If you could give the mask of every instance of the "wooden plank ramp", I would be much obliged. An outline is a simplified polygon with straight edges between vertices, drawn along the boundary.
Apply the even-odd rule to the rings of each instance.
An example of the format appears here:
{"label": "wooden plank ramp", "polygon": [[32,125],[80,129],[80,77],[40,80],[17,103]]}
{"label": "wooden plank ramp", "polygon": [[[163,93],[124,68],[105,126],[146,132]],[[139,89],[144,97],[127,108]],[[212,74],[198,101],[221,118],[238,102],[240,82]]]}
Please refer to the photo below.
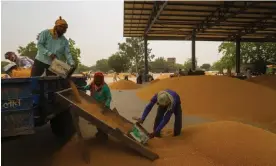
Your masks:
{"label": "wooden plank ramp", "polygon": [[[83,109],[80,103],[76,102],[72,94],[72,89],[65,89],[67,90],[60,91],[56,93],[56,100],[62,103],[66,103],[71,106],[71,110],[75,116],[79,116],[90,122],[94,125],[99,128],[104,132],[108,134],[121,141],[125,145],[141,154],[143,156],[151,160],[155,160],[159,158],[159,156],[149,148],[147,146],[140,143],[127,136],[128,132],[127,129],[131,130],[134,124],[119,114],[116,108],[112,110],[105,107],[101,103],[97,103],[93,98],[89,96],[83,91],[79,91],[82,102],[92,106],[88,108],[95,109],[92,111]],[[105,121],[109,119],[113,121],[116,119],[117,127],[113,126]],[[101,114],[105,119],[99,118],[96,114],[102,113]],[[122,128],[117,126],[125,126]],[[79,133],[77,134],[81,137]]]}

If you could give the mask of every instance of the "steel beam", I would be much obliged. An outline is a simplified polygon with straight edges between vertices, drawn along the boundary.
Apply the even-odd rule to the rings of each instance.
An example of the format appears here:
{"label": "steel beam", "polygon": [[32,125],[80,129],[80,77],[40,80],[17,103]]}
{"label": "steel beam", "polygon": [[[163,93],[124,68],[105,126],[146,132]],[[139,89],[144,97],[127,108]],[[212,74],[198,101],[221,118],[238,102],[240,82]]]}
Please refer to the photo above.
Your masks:
{"label": "steel beam", "polygon": [[[267,28],[271,28],[271,26],[265,26],[266,22],[273,17],[271,16],[273,15],[269,15],[264,18],[262,18],[255,22],[250,24],[251,25],[246,26],[242,29],[237,32],[233,33],[227,37],[229,38],[225,40],[234,40],[236,36],[240,36],[241,37],[247,34],[252,34],[257,32],[255,31],[259,31],[264,30]],[[276,24],[275,22],[274,27]]]}
{"label": "steel beam", "polygon": [[144,73],[144,79],[146,83],[148,81],[147,77],[148,79],[147,74],[148,76],[148,48],[147,47],[148,45],[147,40],[148,42],[147,36],[144,36],[144,51],[145,57],[144,55],[145,60],[144,58],[145,65],[144,63],[145,68]]}
{"label": "steel beam", "polygon": [[195,47],[195,38],[196,40],[195,30],[193,30],[192,39],[192,59],[191,57],[192,61],[192,70],[195,70],[196,68],[196,63],[195,50],[196,52]]}
{"label": "steel beam", "polygon": [[[161,13],[165,7],[167,5],[168,1],[155,1],[154,5],[150,18],[149,17],[147,28],[146,27],[145,32],[144,34],[147,35],[151,28],[159,17]],[[161,3],[163,4],[158,4]]]}
{"label": "steel beam", "polygon": [[240,72],[240,63],[241,59],[240,54],[240,38],[241,37],[237,36],[236,41],[236,73],[239,74]]}
{"label": "steel beam", "polygon": [[[202,33],[207,28],[218,25],[222,22],[228,19],[229,18],[235,17],[238,14],[240,14],[248,9],[248,8],[257,4],[259,4],[259,2],[244,2],[245,4],[245,6],[238,11],[234,13],[227,15],[228,12],[230,8],[229,5],[230,5],[235,2],[224,2],[224,5],[219,7],[219,8],[205,19],[202,23],[197,25],[196,29],[196,33],[201,31]],[[213,23],[209,23],[215,18],[217,18],[217,15],[219,15],[218,19]],[[187,39],[190,39],[192,35],[192,34],[188,36],[187,35]]]}
{"label": "steel beam", "polygon": [[[276,42],[276,38],[266,37],[262,38],[241,38],[240,41],[243,42]],[[180,41],[184,41],[186,40],[185,37],[167,37],[161,36],[163,37],[159,36],[148,36],[147,39],[150,40],[163,40]],[[217,37],[219,38],[201,37],[196,37],[196,41],[215,41],[219,42],[226,41],[231,41],[229,40],[224,39],[226,38],[221,38]],[[127,37],[129,36],[125,36],[123,37]]]}

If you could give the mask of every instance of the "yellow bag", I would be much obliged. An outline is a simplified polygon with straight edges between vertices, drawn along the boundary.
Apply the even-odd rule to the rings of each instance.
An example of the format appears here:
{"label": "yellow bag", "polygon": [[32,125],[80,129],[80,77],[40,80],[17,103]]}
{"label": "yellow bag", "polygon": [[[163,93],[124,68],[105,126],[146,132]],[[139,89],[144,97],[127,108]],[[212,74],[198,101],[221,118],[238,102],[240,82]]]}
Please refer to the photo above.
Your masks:
{"label": "yellow bag", "polygon": [[14,78],[24,78],[32,76],[31,75],[31,68],[23,69],[25,68],[19,68],[12,70],[11,77]]}

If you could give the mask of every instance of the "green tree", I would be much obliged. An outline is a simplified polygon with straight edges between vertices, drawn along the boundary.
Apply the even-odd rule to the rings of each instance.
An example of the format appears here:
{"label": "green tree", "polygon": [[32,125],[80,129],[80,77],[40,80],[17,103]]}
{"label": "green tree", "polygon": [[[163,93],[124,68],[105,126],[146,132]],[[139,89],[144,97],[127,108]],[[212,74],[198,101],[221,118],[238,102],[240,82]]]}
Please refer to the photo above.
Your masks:
{"label": "green tree", "polygon": [[169,68],[168,62],[163,58],[165,57],[159,57],[157,58],[153,61],[150,63],[152,73],[153,72],[168,72]]}
{"label": "green tree", "polygon": [[79,64],[77,70],[76,68],[75,73],[80,73],[84,72],[92,70],[91,69],[91,68],[82,64]]}
{"label": "green tree", "polygon": [[4,71],[4,67],[10,63],[6,61],[1,61],[1,74],[2,74],[6,73]]}
{"label": "green tree", "polygon": [[131,64],[131,63],[130,59],[126,56],[122,55],[118,52],[114,54],[108,58],[108,64],[111,69],[117,72],[121,72],[126,71],[130,68]]}
{"label": "green tree", "polygon": [[102,72],[108,72],[110,69],[111,71],[111,69],[108,64],[108,60],[106,59],[100,59],[102,60],[97,60],[96,63],[96,69]]}
{"label": "green tree", "polygon": [[[129,58],[132,63],[133,64],[134,64],[136,68],[136,72],[138,72],[138,69],[142,67],[142,65],[144,62],[144,39],[140,37],[133,37],[129,38],[126,38],[126,42],[120,43],[118,43],[119,47],[119,51],[122,56],[125,56]],[[150,53],[152,52],[150,51],[153,50],[148,47],[147,51],[148,59],[149,63],[154,57],[154,55]],[[149,42],[148,45],[149,47]]]}
{"label": "green tree", "polygon": [[206,71],[210,70],[211,66],[210,64],[206,63],[204,64],[202,64],[200,68],[203,69],[207,70]]}
{"label": "green tree", "polygon": [[37,53],[37,49],[36,45],[33,41],[29,43],[24,47],[20,46],[19,47],[17,50],[20,55],[29,57],[29,58],[34,60]]}
{"label": "green tree", "polygon": [[[241,45],[241,63],[248,63],[255,64],[257,69],[263,70],[266,64],[275,63],[276,63],[276,43],[271,43],[265,42],[267,43],[253,42],[255,43],[249,42],[242,42]],[[235,43],[231,42],[224,42],[219,46],[219,50],[223,55],[223,56],[220,60],[221,65],[225,68],[230,69],[234,68],[235,66],[235,61],[236,47]]]}
{"label": "green tree", "polygon": [[[184,62],[183,69],[188,70],[192,69],[192,60],[193,59],[189,58]],[[197,67],[197,58],[196,60],[196,69]]]}
{"label": "green tree", "polygon": [[68,43],[69,41],[70,54],[71,52],[72,57],[75,62],[76,65],[79,65],[80,64],[81,52],[80,48],[77,48],[76,45],[75,41],[73,39],[69,38]]}
{"label": "green tree", "polygon": [[211,70],[216,70],[220,72],[221,73],[222,73],[224,68],[222,63],[219,59],[218,61],[214,62],[211,68],[213,69]]}

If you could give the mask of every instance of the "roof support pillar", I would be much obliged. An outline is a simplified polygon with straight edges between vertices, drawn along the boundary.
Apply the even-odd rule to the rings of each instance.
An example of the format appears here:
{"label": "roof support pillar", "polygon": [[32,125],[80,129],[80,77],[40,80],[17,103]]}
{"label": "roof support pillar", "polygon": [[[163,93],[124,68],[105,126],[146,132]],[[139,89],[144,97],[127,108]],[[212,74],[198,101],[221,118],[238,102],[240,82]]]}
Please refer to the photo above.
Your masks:
{"label": "roof support pillar", "polygon": [[144,79],[146,83],[148,81],[148,77],[147,76],[149,71],[148,70],[148,46],[147,48],[148,44],[148,40],[147,36],[144,36],[144,56],[145,60],[144,58],[145,65],[144,63],[145,68],[144,73],[144,77],[146,79]]}
{"label": "roof support pillar", "polygon": [[195,70],[196,68],[196,64],[195,49],[195,41],[196,35],[195,34],[195,30],[193,30],[192,37],[192,58],[191,56],[192,64],[192,70]]}
{"label": "roof support pillar", "polygon": [[236,73],[239,74],[240,72],[240,64],[241,60],[240,51],[240,37],[236,37],[236,60],[235,58],[236,64]]}

